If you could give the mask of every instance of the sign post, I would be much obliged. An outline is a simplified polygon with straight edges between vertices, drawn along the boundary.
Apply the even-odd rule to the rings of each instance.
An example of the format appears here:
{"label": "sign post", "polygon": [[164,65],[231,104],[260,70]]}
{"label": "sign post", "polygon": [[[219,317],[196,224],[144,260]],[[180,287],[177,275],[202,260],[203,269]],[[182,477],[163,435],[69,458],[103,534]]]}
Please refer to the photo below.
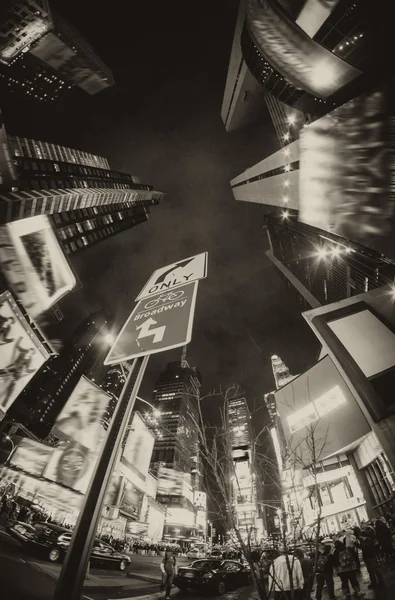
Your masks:
{"label": "sign post", "polygon": [[126,433],[140,385],[148,362],[149,356],[143,358],[135,359],[126,381],[112,418],[105,443],[85,498],[63,566],[56,585],[53,600],[80,600],[83,584],[99,521],[101,516],[106,489],[122,448],[122,441]]}
{"label": "sign post", "polygon": [[154,273],[138,297],[139,301],[120,332],[104,363],[105,365],[118,364],[133,358],[133,363],[112,417],[105,442],[86,495],[56,587],[53,600],[80,600],[84,580],[103,507],[105,493],[122,449],[122,444],[134,407],[135,402],[148,361],[149,355],[185,345],[191,341],[193,318],[197,292],[198,280],[207,276],[207,253],[195,256],[162,268]]}

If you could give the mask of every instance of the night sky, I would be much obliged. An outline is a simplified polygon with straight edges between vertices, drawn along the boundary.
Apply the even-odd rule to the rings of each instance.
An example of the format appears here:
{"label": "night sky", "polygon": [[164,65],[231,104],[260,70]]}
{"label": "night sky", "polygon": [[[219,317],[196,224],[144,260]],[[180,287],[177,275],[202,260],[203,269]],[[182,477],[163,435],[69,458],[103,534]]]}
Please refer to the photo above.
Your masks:
{"label": "night sky", "polygon": [[[316,359],[318,344],[300,314],[298,303],[264,253],[268,248],[266,232],[262,229],[264,210],[259,204],[239,203],[234,200],[229,184],[231,178],[278,148],[273,126],[263,106],[259,124],[241,132],[226,134],[220,115],[221,105],[238,3],[223,0],[191,2],[123,2],[115,0],[100,7],[94,0],[56,2],[62,12],[86,37],[113,71],[118,86],[96,97],[68,103],[53,113],[37,111],[22,115],[8,109],[10,132],[73,146],[107,156],[113,168],[132,173],[166,193],[161,205],[152,208],[150,221],[75,255],[73,263],[84,287],[59,303],[66,317],[62,332],[69,330],[72,322],[85,316],[90,310],[102,307],[115,314],[118,330],[133,308],[135,297],[154,269],[203,251],[209,251],[208,278],[200,282],[192,342],[188,348],[188,361],[200,369],[203,379],[203,393],[236,380],[244,388],[252,408],[274,385],[271,373],[270,355],[279,353],[294,373],[304,370]],[[152,356],[142,388],[142,395],[151,396],[155,378],[168,362],[179,358],[180,350]]]}

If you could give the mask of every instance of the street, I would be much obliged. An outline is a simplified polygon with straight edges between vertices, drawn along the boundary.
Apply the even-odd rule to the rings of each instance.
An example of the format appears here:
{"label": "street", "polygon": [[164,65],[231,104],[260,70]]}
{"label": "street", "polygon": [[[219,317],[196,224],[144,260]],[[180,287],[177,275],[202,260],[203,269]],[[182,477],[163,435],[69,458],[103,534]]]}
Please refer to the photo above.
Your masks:
{"label": "street", "polygon": [[[61,564],[52,564],[27,552],[24,547],[11,537],[4,530],[0,530],[0,587],[2,600],[52,600],[55,584],[61,568]],[[91,569],[89,575],[85,581],[82,600],[115,600],[137,598],[141,600],[158,600],[164,596],[159,592],[160,572],[160,563],[163,557],[130,554],[132,561],[127,573],[121,573],[115,570]],[[368,578],[364,567],[359,578],[362,590],[365,594],[365,600],[392,600],[395,596],[395,573],[391,570],[385,569],[383,575],[387,586],[375,592],[367,588]],[[193,598],[193,600],[203,600],[198,593],[190,592],[184,593],[173,587],[172,596],[176,600],[184,600],[184,598]],[[224,598],[233,600],[241,595],[254,596],[253,587],[226,594]],[[181,556],[178,560],[179,565],[188,564],[189,560]],[[336,576],[336,593],[341,595],[340,582]],[[324,600],[328,598],[324,589]]]}

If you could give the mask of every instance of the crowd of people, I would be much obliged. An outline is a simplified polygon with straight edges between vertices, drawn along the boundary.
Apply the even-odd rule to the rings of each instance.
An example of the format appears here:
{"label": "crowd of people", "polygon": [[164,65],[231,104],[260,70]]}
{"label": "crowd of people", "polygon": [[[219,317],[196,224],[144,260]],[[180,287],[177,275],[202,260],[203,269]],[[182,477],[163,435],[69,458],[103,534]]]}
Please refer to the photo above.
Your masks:
{"label": "crowd of people", "polygon": [[395,554],[391,527],[392,523],[382,517],[373,521],[352,529],[344,530],[336,535],[321,538],[317,549],[315,541],[297,546],[292,553],[285,545],[280,545],[277,550],[278,556],[270,563],[268,584],[274,593],[274,600],[288,600],[291,596],[291,589],[298,590],[297,595],[298,600],[309,600],[315,583],[315,600],[321,600],[325,584],[331,600],[335,598],[335,575],[340,578],[342,591],[344,600],[350,598],[352,588],[356,597],[363,595],[358,578],[361,568],[361,557],[367,569],[370,579],[369,588],[378,588],[384,584],[380,567],[385,563],[389,564],[393,561]]}

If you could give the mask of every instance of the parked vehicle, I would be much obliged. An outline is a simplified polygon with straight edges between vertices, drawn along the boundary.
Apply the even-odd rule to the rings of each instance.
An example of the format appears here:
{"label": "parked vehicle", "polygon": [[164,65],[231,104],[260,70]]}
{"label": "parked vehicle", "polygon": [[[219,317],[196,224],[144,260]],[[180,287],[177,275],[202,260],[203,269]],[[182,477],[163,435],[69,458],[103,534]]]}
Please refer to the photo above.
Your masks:
{"label": "parked vehicle", "polygon": [[[37,523],[32,526],[25,523],[19,522],[8,528],[8,532],[16,539],[25,544],[27,548],[45,557],[52,562],[58,562],[63,560],[69,546],[72,535],[71,531],[63,527],[50,523]],[[126,554],[117,551],[110,545],[100,540],[95,540],[90,558],[91,567],[117,568],[122,572],[127,568],[131,561],[130,557]]]}
{"label": "parked vehicle", "polygon": [[23,522],[19,521],[15,521],[14,523],[6,528],[7,533],[16,539],[21,542],[26,542],[31,539],[35,537],[37,532],[33,525]]}
{"label": "parked vehicle", "polygon": [[195,561],[189,566],[179,568],[177,577],[175,578],[174,583],[180,590],[195,589],[203,593],[222,595],[226,590],[232,590],[252,582],[252,578],[250,568],[236,561],[215,559],[207,559]]}

